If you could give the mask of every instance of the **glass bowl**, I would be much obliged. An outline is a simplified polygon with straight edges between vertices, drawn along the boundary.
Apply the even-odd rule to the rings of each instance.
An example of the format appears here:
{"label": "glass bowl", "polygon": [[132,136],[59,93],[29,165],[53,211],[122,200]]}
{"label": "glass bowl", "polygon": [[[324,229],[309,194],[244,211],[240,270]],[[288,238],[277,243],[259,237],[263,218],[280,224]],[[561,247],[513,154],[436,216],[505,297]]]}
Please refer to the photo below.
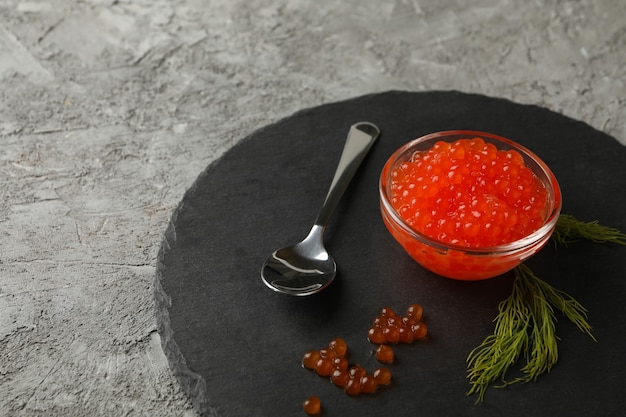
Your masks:
{"label": "glass bowl", "polygon": [[[416,139],[404,145],[394,152],[384,165],[380,176],[379,187],[381,212],[384,223],[391,234],[411,257],[426,269],[444,277],[461,280],[480,280],[495,277],[505,273],[535,254],[546,244],[553,232],[560,213],[562,202],[561,192],[556,178],[547,165],[534,153],[513,141],[493,134],[474,131],[454,130],[434,133]],[[393,207],[390,200],[392,171],[401,164],[410,160],[416,151],[426,151],[440,141],[451,143],[459,139],[471,139],[482,138],[486,144],[492,144],[499,150],[515,150],[522,156],[524,163],[543,184],[547,192],[547,203],[543,223],[529,234],[520,239],[500,245],[488,247],[470,247],[442,242],[419,232],[407,224]]]}

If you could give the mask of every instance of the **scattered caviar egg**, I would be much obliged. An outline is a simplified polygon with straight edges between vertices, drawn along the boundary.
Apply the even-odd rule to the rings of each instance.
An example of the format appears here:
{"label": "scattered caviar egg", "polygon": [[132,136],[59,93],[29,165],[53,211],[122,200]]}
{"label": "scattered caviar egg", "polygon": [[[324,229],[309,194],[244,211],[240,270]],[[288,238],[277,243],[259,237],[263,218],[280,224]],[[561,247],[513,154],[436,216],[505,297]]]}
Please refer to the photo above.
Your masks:
{"label": "scattered caviar egg", "polygon": [[392,317],[396,315],[394,310],[391,308],[387,307],[383,307],[381,311],[381,316],[386,317]]}
{"label": "scattered caviar egg", "polygon": [[394,344],[399,342],[400,336],[399,329],[395,327],[385,327],[383,330],[383,335],[386,343],[389,343]]}
{"label": "scattered caviar egg", "polygon": [[374,375],[368,375],[366,374],[360,378],[360,390],[362,393],[371,394],[375,393],[378,387],[378,384],[373,376]]}
{"label": "scattered caviar egg", "polygon": [[321,376],[330,376],[333,370],[333,364],[331,359],[329,358],[320,358],[317,362],[314,369],[317,374]]}
{"label": "scattered caviar egg", "polygon": [[384,368],[378,368],[373,372],[373,376],[376,381],[378,385],[387,385],[390,383],[392,375],[391,371],[387,368],[382,367]]}
{"label": "scattered caviar egg", "polygon": [[385,337],[381,328],[377,327],[373,327],[369,329],[368,334],[368,338],[370,342],[376,344],[380,344],[384,343],[385,339]]}
{"label": "scattered caviar egg", "polygon": [[[301,359],[303,367],[312,370],[320,376],[329,378],[334,385],[343,389],[345,393],[351,396],[357,396],[361,394],[375,394],[380,386],[389,385],[391,380],[391,371],[385,367],[379,367],[369,374],[366,368],[357,363],[350,365],[346,357],[348,346],[344,339],[337,337],[329,342],[327,346],[318,350],[313,349],[306,352]],[[423,308],[418,304],[414,304],[408,307],[404,316],[400,316],[391,308],[387,307],[383,308],[373,321],[368,331],[368,340],[377,345],[374,356],[379,363],[392,364],[395,360],[395,354],[390,344],[399,343],[411,343],[414,339],[425,337],[427,330],[425,325],[421,320]],[[315,400],[311,400],[313,404],[306,406],[315,413],[319,413],[319,398],[316,412],[315,411]],[[303,403],[303,408],[307,409]]]}
{"label": "scattered caviar egg", "polygon": [[375,356],[378,361],[382,363],[389,364],[393,363],[394,361],[394,352],[392,348],[388,345],[379,345],[375,352]]}
{"label": "scattered caviar egg", "polygon": [[349,365],[348,360],[344,357],[337,357],[332,359],[333,368],[345,371],[347,370]]}
{"label": "scattered caviar egg", "polygon": [[410,326],[415,323],[419,322],[421,320],[417,320],[412,317],[408,315],[402,317],[402,324],[406,326]]}
{"label": "scattered caviar egg", "polygon": [[311,350],[307,352],[303,356],[302,360],[302,364],[305,368],[310,369],[314,369],[317,363],[321,356],[320,357],[319,351],[315,350]]}
{"label": "scattered caviar egg", "polygon": [[341,338],[337,337],[337,338],[332,339],[329,344],[329,348],[334,351],[337,355],[342,356],[346,355],[347,349],[347,345],[345,341]]}
{"label": "scattered caviar egg", "polygon": [[403,325],[404,326],[399,327],[398,331],[399,333],[399,342],[401,343],[408,344],[413,342],[415,338],[411,327]]}
{"label": "scattered caviar egg", "polygon": [[349,395],[354,396],[359,395],[361,391],[360,383],[360,379],[350,378],[344,389],[345,393]]}
{"label": "scattered caviar egg", "polygon": [[412,325],[411,328],[414,338],[415,339],[420,339],[425,338],[428,332],[427,326],[424,322],[420,322]]}
{"label": "scattered caviar egg", "polygon": [[349,373],[345,370],[340,370],[342,369],[335,368],[332,373],[331,376],[331,381],[337,386],[341,388],[345,388],[347,385],[350,379]]}
{"label": "scattered caviar egg", "polygon": [[329,348],[323,348],[319,350],[320,357],[324,358],[328,358],[331,359],[336,357],[337,356],[336,352]]}
{"label": "scattered caviar egg", "polygon": [[367,373],[365,369],[360,365],[357,364],[352,366],[348,369],[348,372],[350,379],[359,379]]}
{"label": "scattered caviar egg", "polygon": [[407,315],[415,320],[420,321],[422,317],[423,313],[423,307],[419,304],[413,304],[408,307],[407,308],[406,313]]}
{"label": "scattered caviar egg", "polygon": [[321,402],[318,396],[311,396],[304,401],[302,405],[303,410],[306,414],[311,415],[318,415],[321,411]]}

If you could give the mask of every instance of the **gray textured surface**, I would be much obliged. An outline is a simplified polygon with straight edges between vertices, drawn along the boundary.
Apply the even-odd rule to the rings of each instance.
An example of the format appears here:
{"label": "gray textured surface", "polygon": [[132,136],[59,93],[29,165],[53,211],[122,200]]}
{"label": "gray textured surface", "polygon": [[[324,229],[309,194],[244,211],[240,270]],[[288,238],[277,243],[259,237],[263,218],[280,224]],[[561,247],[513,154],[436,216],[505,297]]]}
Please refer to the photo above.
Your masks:
{"label": "gray textured surface", "polygon": [[626,25],[621,1],[603,0],[513,2],[509,1],[442,2],[437,0],[311,2],[307,1],[145,0],[36,1],[0,0],[0,402],[0,416],[192,416],[196,415],[169,371],[155,328],[152,284],[161,236],[175,206],[199,173],[233,144],[260,127],[304,108],[368,93],[394,89],[412,90],[453,89],[508,98],[518,102],[541,105],[585,122],[626,144]]}

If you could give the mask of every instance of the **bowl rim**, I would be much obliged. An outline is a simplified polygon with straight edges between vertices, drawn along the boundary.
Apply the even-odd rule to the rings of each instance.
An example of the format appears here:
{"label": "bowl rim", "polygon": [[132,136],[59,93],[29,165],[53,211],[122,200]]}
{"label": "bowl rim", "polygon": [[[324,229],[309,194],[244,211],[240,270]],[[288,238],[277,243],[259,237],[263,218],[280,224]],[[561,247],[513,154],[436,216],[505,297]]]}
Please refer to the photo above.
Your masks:
{"label": "bowl rim", "polygon": [[[473,130],[445,130],[431,133],[421,136],[406,143],[399,148],[388,158],[383,166],[379,179],[379,194],[383,215],[389,216],[393,222],[409,235],[423,243],[442,251],[448,251],[452,250],[478,256],[513,253],[523,250],[549,237],[557,222],[562,206],[562,197],[560,188],[557,178],[549,167],[541,158],[528,148],[510,139],[491,133]],[[429,140],[452,135],[457,135],[479,137],[485,137],[502,142],[523,153],[541,168],[549,181],[553,206],[551,211],[542,225],[530,234],[520,239],[499,245],[487,247],[471,247],[446,243],[435,239],[420,232],[407,225],[392,206],[387,196],[386,189],[387,179],[385,175],[389,172],[392,164],[408,149],[418,144]]]}

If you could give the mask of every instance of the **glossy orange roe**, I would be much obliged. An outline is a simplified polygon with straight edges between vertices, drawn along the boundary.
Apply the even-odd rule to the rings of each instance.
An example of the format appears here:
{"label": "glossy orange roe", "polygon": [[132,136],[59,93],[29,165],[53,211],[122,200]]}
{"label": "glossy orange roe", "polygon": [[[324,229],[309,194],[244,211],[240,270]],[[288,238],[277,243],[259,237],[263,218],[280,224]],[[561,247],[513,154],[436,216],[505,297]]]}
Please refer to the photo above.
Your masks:
{"label": "glossy orange roe", "polygon": [[[391,372],[385,368],[380,368],[376,370],[371,374],[367,372],[365,368],[358,364],[349,365],[348,361],[346,357],[347,351],[347,343],[341,338],[335,338],[330,341],[328,347],[317,350],[310,350],[303,355],[302,362],[303,367],[312,370],[320,376],[324,377],[328,377],[333,384],[343,389],[346,394],[353,396],[357,396],[361,394],[374,394],[377,390],[379,385],[388,385],[391,379]],[[391,351],[392,358],[390,362],[393,362],[393,352]]]}
{"label": "glossy orange roe", "polygon": [[386,364],[390,364],[394,362],[395,356],[393,349],[388,345],[385,344],[378,346],[375,352],[375,356],[378,361]]}
{"label": "glossy orange roe", "polygon": [[[407,344],[412,343],[416,340],[424,339],[427,335],[428,331],[426,324],[422,322],[423,308],[420,304],[413,304],[406,308],[406,314],[402,317],[389,307],[385,307],[381,310],[380,314],[375,317],[369,330],[367,336],[370,342],[378,345],[395,344],[402,343]],[[393,352],[389,357],[389,350],[384,350],[380,357],[393,362]],[[380,361],[384,363],[391,363],[384,360]],[[377,351],[377,359],[380,359]]]}
{"label": "glossy orange roe", "polygon": [[[336,337],[329,342],[327,346],[318,350],[314,349],[308,351],[303,355],[301,363],[304,368],[311,370],[321,377],[328,377],[333,384],[342,389],[347,395],[356,396],[363,394],[375,394],[379,387],[390,385],[392,377],[391,371],[385,367],[376,368],[371,374],[364,367],[358,364],[350,365],[347,358],[348,346],[344,339]],[[374,319],[368,333],[368,337],[371,342],[379,345],[376,350],[374,356],[380,363],[391,364],[395,361],[395,354],[390,344],[403,343],[411,343],[415,340],[425,339],[428,332],[426,325],[421,321],[423,316],[423,307],[419,304],[413,304],[407,307],[406,312],[402,317],[389,307],[383,307],[380,312]],[[318,415],[321,411],[321,404],[319,398],[311,396],[303,404],[303,410],[310,415]]]}
{"label": "glossy orange roe", "polygon": [[499,150],[493,145],[479,138],[457,140],[452,143],[439,141],[431,149],[414,153],[412,159],[401,164],[392,171],[390,203],[406,223],[416,230],[440,242],[472,248],[495,246],[515,241],[535,231],[543,224],[548,205],[548,194],[543,184],[525,164],[521,154],[514,150]]}
{"label": "glossy orange roe", "polygon": [[318,396],[312,396],[310,397],[304,401],[302,406],[305,413],[309,415],[316,415],[320,414],[321,410],[321,402]]}

